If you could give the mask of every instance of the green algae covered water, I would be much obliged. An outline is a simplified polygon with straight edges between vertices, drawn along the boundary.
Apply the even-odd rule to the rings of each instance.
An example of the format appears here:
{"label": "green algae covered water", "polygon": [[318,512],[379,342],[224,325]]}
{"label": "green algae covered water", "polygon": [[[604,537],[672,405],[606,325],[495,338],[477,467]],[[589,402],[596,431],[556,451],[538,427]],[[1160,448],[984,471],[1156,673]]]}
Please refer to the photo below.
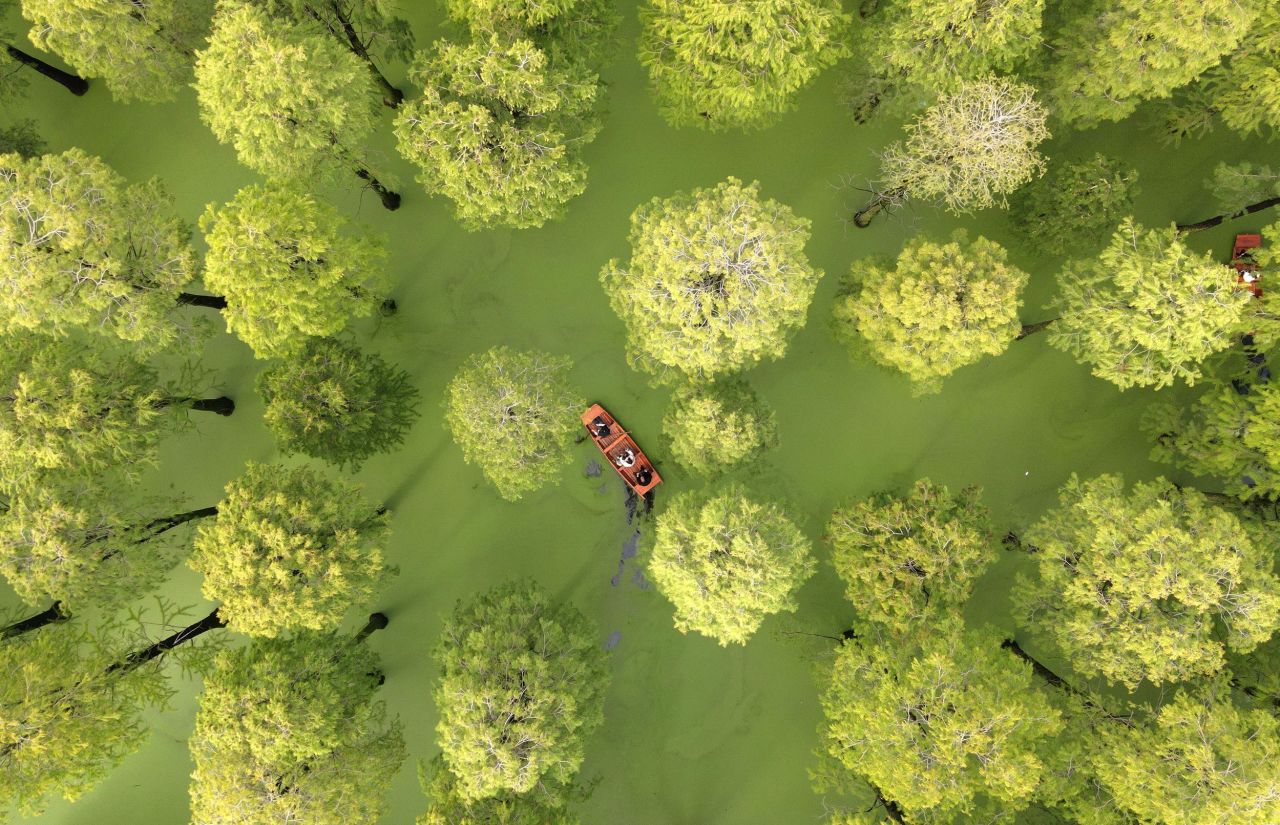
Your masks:
{"label": "green algae covered water", "polygon": [[[582,443],[558,485],[509,505],[463,460],[442,426],[440,403],[446,383],[465,356],[500,343],[570,355],[578,390],[608,406],[639,439],[665,476],[656,503],[697,484],[666,458],[659,425],[668,395],[625,366],[622,328],[596,279],[607,259],[627,256],[628,215],[642,201],[732,177],[762,181],[762,192],[812,221],[811,260],[827,272],[804,328],[783,360],[756,368],[747,377],[778,413],[781,444],[746,482],[786,499],[814,541],[836,503],[927,476],[949,485],[980,484],[1000,529],[1023,527],[1053,501],[1056,488],[1073,472],[1148,478],[1168,470],[1150,463],[1139,421],[1154,393],[1115,390],[1036,336],[949,378],[940,396],[912,399],[905,379],[852,362],[828,334],[828,318],[838,279],[856,257],[895,253],[910,234],[964,227],[1005,244],[1014,263],[1033,273],[1022,317],[1041,320],[1057,266],[994,211],[960,221],[921,205],[860,231],[848,222],[881,148],[900,133],[899,122],[857,127],[838,105],[835,72],[804,92],[798,109],[772,129],[748,135],[674,131],[659,119],[634,56],[635,2],[626,0],[619,58],[608,71],[608,115],[603,134],[589,151],[590,185],[561,222],[533,231],[464,232],[452,219],[447,201],[426,198],[392,150],[389,115],[379,143],[405,197],[401,211],[386,213],[372,194],[350,190],[325,193],[345,212],[387,234],[398,315],[358,327],[359,342],[411,372],[422,396],[422,417],[399,452],[368,461],[358,478],[395,512],[389,559],[401,572],[376,605],[391,616],[390,628],[373,638],[388,677],[381,695],[404,723],[409,756],[395,781],[385,823],[407,824],[425,807],[414,764],[435,754],[430,650],[453,603],[509,577],[530,576],[595,619],[613,662],[605,725],[591,738],[582,777],[599,783],[578,810],[585,825],[786,825],[819,821],[825,806],[807,780],[821,716],[813,670],[832,643],[805,634],[833,634],[849,625],[851,610],[818,542],[823,568],[801,591],[798,615],[771,618],[746,648],[727,649],[672,629],[670,605],[651,587],[642,570],[649,520],[629,523],[619,480],[584,472],[599,455]],[[99,82],[80,100],[36,78],[20,114],[38,119],[53,152],[75,145],[99,155],[129,179],[163,178],[187,220],[256,179],[200,123],[192,91],[166,106],[116,105]],[[151,739],[89,794],[74,804],[57,801],[35,820],[48,825],[176,825],[187,821],[188,749],[199,684],[174,676],[180,690],[169,710],[153,713]],[[258,364],[240,342],[222,333],[209,342],[203,361],[214,389],[234,397],[239,408],[230,420],[201,415],[190,432],[167,442],[155,484],[180,490],[194,507],[212,504],[246,461],[275,457],[252,387]],[[1051,141],[1044,150],[1057,158],[1107,151],[1136,165],[1143,179],[1137,218],[1150,225],[1213,213],[1202,183],[1217,162],[1275,157],[1275,147],[1222,135],[1165,149],[1133,122]],[[1008,588],[1020,560],[1008,553],[980,583],[968,619],[1008,627]],[[1228,256],[1232,232],[1258,229],[1264,215],[1194,236],[1192,245]],[[162,595],[203,611],[197,575],[180,566]],[[435,2],[408,14],[424,47],[440,34]],[[0,605],[17,602],[6,587]]]}

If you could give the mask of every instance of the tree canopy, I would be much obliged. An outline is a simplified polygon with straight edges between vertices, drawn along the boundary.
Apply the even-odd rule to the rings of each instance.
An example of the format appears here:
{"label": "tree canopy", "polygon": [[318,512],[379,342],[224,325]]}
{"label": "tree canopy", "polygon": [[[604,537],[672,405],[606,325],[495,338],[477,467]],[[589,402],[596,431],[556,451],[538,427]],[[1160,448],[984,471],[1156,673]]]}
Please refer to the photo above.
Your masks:
{"label": "tree canopy", "polygon": [[170,692],[159,669],[151,667],[110,669],[125,645],[117,627],[90,633],[80,621],[69,621],[51,625],[0,641],[0,716],[0,805],[14,806],[26,815],[40,814],[49,797],[56,794],[73,801],[94,787],[109,771],[142,745],[149,732],[142,718],[144,708],[165,703]]}
{"label": "tree canopy", "polygon": [[712,129],[760,128],[771,124],[794,105],[796,94],[849,51],[844,41],[850,18],[842,12],[839,0],[766,0],[762,2],[723,2],[719,0],[648,0],[641,8],[640,62],[649,70],[651,85],[661,113],[674,126],[694,125]]}
{"label": "tree canopy", "polygon": [[188,565],[205,576],[201,592],[210,600],[222,603],[218,612],[229,628],[251,635],[272,637],[302,629],[327,630],[337,627],[350,608],[367,604],[388,575],[382,552],[389,533],[389,513],[368,503],[353,482],[320,473],[312,468],[250,463],[240,477],[228,483],[216,517],[199,525]]}
{"label": "tree canopy", "polygon": [[1172,701],[1161,707],[1153,723],[1135,727],[1119,727],[1106,732],[1105,746],[1097,758],[1097,773],[1120,807],[1132,813],[1137,821],[1176,825],[1263,825],[1280,820],[1280,731],[1275,716],[1262,710],[1242,710],[1234,707],[1225,693],[1208,688],[1197,693],[1180,691]]}
{"label": "tree canopy", "polygon": [[142,350],[155,351],[176,342],[183,330],[173,317],[183,290],[195,276],[196,264],[188,226],[173,214],[172,199],[157,179],[132,185],[99,159],[75,148],[62,153],[26,158],[13,154],[0,156],[0,333],[30,330],[59,334],[78,329],[126,340]]}
{"label": "tree canopy", "polygon": [[438,756],[429,763],[420,763],[419,768],[420,783],[429,800],[428,810],[417,819],[417,825],[579,825],[579,820],[565,808],[566,798],[558,789],[544,786],[523,794],[500,794],[476,800],[469,799],[462,794],[459,780],[450,769],[442,756]]}
{"label": "tree canopy", "polygon": [[378,87],[363,60],[331,36],[268,14],[258,3],[225,0],[219,5],[207,46],[196,54],[195,85],[202,118],[221,142],[233,145],[241,162],[266,177],[304,184],[354,173],[371,177],[364,145],[379,118]]}
{"label": "tree canopy", "polygon": [[1192,489],[1179,489],[1164,479],[1135,483],[1127,493],[1121,476],[1104,475],[1084,481],[1073,475],[1060,492],[1059,505],[1042,516],[1025,535],[1040,570],[1037,578],[1020,576],[1014,592],[1015,614],[1024,628],[1055,641],[1077,672],[1123,683],[1132,691],[1143,679],[1157,685],[1211,675],[1223,668],[1227,649],[1247,652],[1268,639],[1280,625],[1280,580],[1274,572],[1275,540]]}
{"label": "tree canopy", "polygon": [[420,55],[410,76],[423,91],[422,97],[406,105],[396,120],[396,131],[400,153],[419,168],[419,180],[430,193],[443,195],[454,201],[456,216],[470,230],[494,227],[532,228],[563,215],[565,204],[585,189],[587,168],[580,155],[599,130],[593,111],[600,86],[592,69],[577,63],[556,63],[529,38],[508,39],[493,33],[462,44],[441,41],[431,56]]}
{"label": "tree canopy", "polygon": [[744,380],[729,378],[710,385],[682,387],[674,393],[662,423],[663,433],[669,440],[668,448],[672,456],[685,468],[704,475],[715,475],[754,459],[777,444],[776,415]]}
{"label": "tree canopy", "polygon": [[804,324],[807,309],[823,272],[810,266],[804,252],[810,223],[776,201],[759,199],[759,182],[746,185],[732,177],[714,187],[652,200],[632,213],[629,240],[633,255],[626,265],[612,259],[600,274],[612,307],[627,328],[628,362],[662,380],[708,381],[743,370],[766,358],[781,358],[790,336]]}
{"label": "tree canopy", "polygon": [[457,796],[467,803],[496,797],[564,786],[572,782],[584,758],[585,739],[603,722],[603,699],[610,678],[595,626],[570,604],[556,603],[532,581],[503,584],[458,606],[446,623],[433,654],[441,672],[433,694],[440,716],[436,730],[444,761],[454,776]]}
{"label": "tree canopy", "polygon": [[103,78],[113,97],[124,102],[135,100],[154,103],[172,100],[191,80],[195,50],[207,36],[216,0],[21,0],[22,13],[33,25],[29,37],[37,47],[59,55],[86,75]]}
{"label": "tree canopy", "polygon": [[1138,171],[1119,160],[1097,153],[1093,157],[1065,163],[1051,163],[1046,174],[1030,183],[1010,197],[1010,215],[1012,220],[1037,246],[1054,255],[1064,255],[1071,252],[1091,253],[1101,248],[1122,221],[1133,213],[1133,199],[1138,193]]}
{"label": "tree canopy", "polygon": [[319,825],[374,825],[386,811],[386,795],[406,752],[398,721],[387,719],[385,706],[373,697],[380,682],[377,658],[366,646],[332,634],[307,632],[287,639],[265,639],[219,654],[207,676],[189,747],[195,764],[190,791],[193,824],[240,822],[244,825],[303,822]]}
{"label": "tree canopy", "polygon": [[1092,0],[1071,16],[1051,40],[1051,58],[1042,83],[1048,103],[1055,116],[1078,129],[1128,117],[1143,100],[1165,97],[1215,65],[1253,31],[1253,24],[1269,0],[1210,0],[1190,4],[1174,0]]}
{"label": "tree canopy", "polygon": [[1063,727],[1060,713],[1034,683],[1031,666],[1001,651],[986,633],[972,631],[924,634],[920,647],[904,649],[898,643],[855,640],[843,644],[836,657],[822,701],[826,722],[823,747],[827,756],[850,773],[868,780],[889,800],[911,813],[911,821],[984,821],[979,814],[1010,813],[1027,807],[1044,773],[1056,733]]}
{"label": "tree canopy", "polygon": [[864,354],[877,363],[903,373],[911,380],[914,395],[940,392],[944,377],[989,355],[999,355],[1019,336],[1022,326],[1018,316],[1022,292],[1030,276],[1009,263],[1005,248],[980,236],[971,243],[961,229],[943,244],[918,236],[911,239],[893,263],[875,258],[856,261],[834,311],[837,332],[855,354]]}
{"label": "tree canopy", "polygon": [[264,419],[284,454],[300,453],[355,470],[371,455],[395,450],[418,417],[417,403],[418,393],[407,373],[385,362],[379,355],[360,352],[354,345],[330,338],[311,338],[296,357],[288,358],[259,374],[256,386],[265,406]]}
{"label": "tree canopy", "polygon": [[659,515],[647,566],[659,591],[675,606],[674,627],[684,634],[692,630],[715,639],[720,645],[745,644],[770,614],[797,610],[796,591],[816,570],[809,541],[779,503],[752,497],[741,485],[731,483],[718,492],[685,492],[673,499]]}
{"label": "tree canopy", "polygon": [[10,492],[50,473],[83,477],[120,468],[127,475],[136,467],[154,464],[160,439],[182,427],[186,410],[199,402],[163,384],[153,368],[133,358],[72,338],[60,339],[31,335],[8,337],[0,351],[0,490]]}
{"label": "tree canopy", "polygon": [[445,423],[467,462],[476,464],[505,500],[514,501],[556,479],[570,455],[570,446],[580,427],[578,416],[585,404],[567,381],[572,361],[535,351],[518,351],[505,347],[496,347],[467,359],[449,384],[445,400]]}
{"label": "tree canopy", "polygon": [[922,478],[903,495],[889,492],[876,493],[869,498],[835,509],[827,525],[826,538],[831,547],[833,565],[846,586],[845,594],[858,613],[895,636],[906,637],[921,632],[945,632],[947,624],[958,622],[958,614],[971,595],[976,580],[996,559],[992,524],[977,487],[967,487],[953,494],[947,487]]}
{"label": "tree canopy", "polygon": [[1029,85],[1005,79],[983,79],[959,85],[954,92],[944,95],[906,128],[907,137],[888,146],[881,156],[881,168],[872,201],[854,216],[855,225],[866,227],[877,212],[911,199],[941,202],[949,212],[964,214],[981,209],[1007,205],[1006,196],[1043,173],[1044,160],[1036,147],[1050,136],[1045,124],[1047,112],[1035,98],[1035,90]]}
{"label": "tree canopy", "polygon": [[259,358],[295,356],[304,348],[308,337],[334,335],[344,329],[351,317],[368,317],[382,304],[389,281],[383,269],[386,257],[382,238],[369,234],[354,236],[345,232],[346,221],[332,206],[298,189],[270,184],[242,188],[231,201],[219,208],[210,205],[199,222],[209,247],[205,262],[204,282],[227,299],[223,312],[228,330],[245,341]]}
{"label": "tree canopy", "polygon": [[1196,253],[1187,247],[1174,226],[1149,230],[1127,217],[1097,257],[1069,261],[1058,276],[1059,294],[1051,304],[1062,316],[1049,330],[1050,343],[1092,367],[1093,373],[1123,389],[1133,386],[1166,387],[1181,379],[1192,385],[1200,378],[1204,359],[1234,344],[1256,321],[1250,305],[1250,292],[1237,287],[1235,271],[1219,263],[1208,253]]}
{"label": "tree canopy", "polygon": [[212,508],[182,512],[168,497],[139,495],[128,481],[115,473],[104,476],[44,479],[9,496],[5,517],[0,520],[0,571],[22,600],[34,606],[59,601],[73,610],[86,605],[113,607],[149,592],[162,583],[176,563],[185,535],[179,527],[197,518],[208,517],[217,511]]}

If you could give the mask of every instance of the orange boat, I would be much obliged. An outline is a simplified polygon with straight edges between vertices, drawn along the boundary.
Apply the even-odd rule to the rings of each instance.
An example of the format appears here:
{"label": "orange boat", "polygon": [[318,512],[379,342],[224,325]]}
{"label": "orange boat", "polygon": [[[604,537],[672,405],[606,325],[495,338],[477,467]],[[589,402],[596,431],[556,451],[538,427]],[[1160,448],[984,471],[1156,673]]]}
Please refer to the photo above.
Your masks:
{"label": "orange boat", "polygon": [[596,445],[608,461],[636,495],[643,496],[662,482],[660,476],[638,445],[613,416],[599,404],[594,404],[581,415],[582,422]]}
{"label": "orange boat", "polygon": [[1261,273],[1254,257],[1254,251],[1261,247],[1262,240],[1260,234],[1240,234],[1236,236],[1233,248],[1231,264],[1236,270],[1238,274],[1238,282],[1245,286],[1255,297],[1261,297],[1262,293],[1261,278]]}

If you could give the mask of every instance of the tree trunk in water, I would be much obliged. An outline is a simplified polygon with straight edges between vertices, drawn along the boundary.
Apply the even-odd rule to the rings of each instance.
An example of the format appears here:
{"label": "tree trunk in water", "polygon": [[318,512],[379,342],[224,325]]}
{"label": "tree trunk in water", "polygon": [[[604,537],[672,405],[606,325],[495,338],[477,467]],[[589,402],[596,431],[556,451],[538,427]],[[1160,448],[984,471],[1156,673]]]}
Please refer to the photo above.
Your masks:
{"label": "tree trunk in water", "polygon": [[7,52],[11,58],[31,68],[63,86],[74,95],[81,96],[85,94],[89,87],[89,82],[83,78],[57,68],[32,55],[22,51],[11,45],[7,45]]}
{"label": "tree trunk in water", "polygon": [[395,299],[391,298],[387,298],[382,301],[379,308],[379,313],[385,317],[390,317],[395,315],[398,310],[398,305]]}
{"label": "tree trunk in water", "polygon": [[209,399],[191,399],[189,409],[197,411],[203,411],[212,412],[225,417],[232,415],[235,409],[235,405],[234,400],[226,396]]}
{"label": "tree trunk in water", "polygon": [[389,620],[385,613],[379,612],[375,612],[370,615],[366,624],[356,635],[354,638],[355,643],[361,643],[376,631],[386,628],[389,624]]}
{"label": "tree trunk in water", "polygon": [[906,194],[904,189],[900,188],[892,190],[874,193],[872,200],[865,206],[854,214],[853,219],[855,225],[860,228],[867,228],[875,216]]}
{"label": "tree trunk in water", "polygon": [[184,292],[179,294],[177,303],[181,305],[202,307],[220,310],[227,308],[227,303],[225,298],[221,296],[217,296],[194,294]]}
{"label": "tree trunk in water", "polygon": [[1014,639],[1005,639],[1001,645],[1002,649],[1010,650],[1014,655],[1031,665],[1034,672],[1050,685],[1073,693],[1077,692],[1059,676],[1024,651]]}
{"label": "tree trunk in water", "polygon": [[1229,683],[1233,689],[1239,690],[1252,698],[1264,701],[1270,702],[1273,707],[1280,708],[1280,696],[1261,691],[1254,687],[1243,685],[1237,678],[1232,678]]}
{"label": "tree trunk in water", "polygon": [[1015,340],[1022,340],[1030,336],[1042,331],[1050,326],[1058,320],[1058,318],[1054,318],[1038,322],[1023,325]]}
{"label": "tree trunk in water", "polygon": [[367,170],[363,168],[356,168],[356,175],[367,183],[379,196],[384,207],[390,211],[395,211],[400,207],[401,201],[400,195],[387,189]]}
{"label": "tree trunk in water", "polygon": [[211,506],[152,520],[145,525],[145,529],[151,531],[151,538],[188,522],[194,520],[216,516],[218,512],[217,506]]}
{"label": "tree trunk in water", "polygon": [[876,801],[876,805],[884,807],[887,818],[898,825],[905,825],[904,815],[900,807],[896,802],[886,799],[878,786],[871,784],[870,786],[875,793]]}
{"label": "tree trunk in water", "polygon": [[55,601],[49,608],[28,618],[12,624],[0,629],[0,639],[8,639],[45,626],[64,621],[70,618],[70,614],[63,610],[60,601]]}
{"label": "tree trunk in water", "polygon": [[1228,220],[1251,214],[1280,205],[1280,196],[1275,196],[1248,206],[1238,212],[1221,214],[1198,222],[1177,225],[1178,231],[1186,233],[1215,227]]}
{"label": "tree trunk in water", "polygon": [[331,0],[330,7],[341,26],[348,45],[351,51],[363,60],[368,66],[384,95],[384,104],[392,108],[396,108],[402,103],[404,96],[402,92],[390,83],[377,67],[355,28],[350,19],[345,16],[337,0]]}
{"label": "tree trunk in water", "polygon": [[161,656],[165,653],[213,629],[225,627],[226,623],[220,617],[216,608],[209,615],[181,630],[147,647],[130,654],[123,660],[112,664],[106,671],[110,673],[122,670],[130,671]]}

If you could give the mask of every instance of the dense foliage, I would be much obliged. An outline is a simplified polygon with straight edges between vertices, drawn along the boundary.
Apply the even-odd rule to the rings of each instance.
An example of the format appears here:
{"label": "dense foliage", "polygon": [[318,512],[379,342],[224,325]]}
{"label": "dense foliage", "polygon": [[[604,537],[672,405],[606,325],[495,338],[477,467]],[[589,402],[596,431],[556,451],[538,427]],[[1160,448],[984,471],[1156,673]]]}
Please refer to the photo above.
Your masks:
{"label": "dense foliage", "polygon": [[598,643],[596,627],[571,605],[554,603],[548,594],[531,581],[503,584],[458,606],[448,620],[433,654],[441,673],[433,695],[441,716],[436,730],[445,763],[457,782],[451,791],[467,802],[548,789],[551,794],[572,781],[584,757],[584,741],[603,721],[603,699],[609,680],[606,658]]}
{"label": "dense foliage", "polygon": [[384,705],[373,698],[380,681],[377,658],[367,646],[331,634],[307,633],[286,639],[265,639],[218,656],[206,680],[189,746],[195,766],[190,789],[193,824],[236,823],[243,825],[300,822],[322,825],[374,825],[386,809],[385,796],[405,751],[398,721],[387,721]]}
{"label": "dense foliage", "polygon": [[573,437],[579,432],[578,414],[585,405],[567,381],[571,361],[534,351],[522,352],[498,346],[486,352],[469,357],[449,384],[445,401],[445,422],[468,463],[476,463],[503,498],[514,501],[533,490],[555,481],[568,458]]}
{"label": "dense foliage", "polygon": [[1038,578],[1021,577],[1014,593],[1015,611],[1023,626],[1056,642],[1077,672],[1123,683],[1132,690],[1143,680],[1158,684],[1212,675],[1223,668],[1227,649],[1247,652],[1268,639],[1280,625],[1280,579],[1274,571],[1276,544],[1270,533],[1253,527],[1195,490],[1176,487],[1164,479],[1137,483],[1127,492],[1120,476],[1105,475],[1086,480],[1074,477],[1062,488],[1058,507],[1045,514],[1026,534],[1039,568]]}
{"label": "dense foliage", "polygon": [[1022,326],[1018,318],[1022,291],[1030,277],[1008,262],[1007,252],[999,245],[980,236],[971,243],[961,230],[946,243],[936,243],[920,235],[908,242],[894,263],[876,259],[857,260],[834,310],[837,333],[855,354],[865,354],[874,362],[906,374],[916,395],[940,392],[945,376],[986,356],[1000,354],[1019,336]]}
{"label": "dense foliage", "polygon": [[239,191],[231,201],[219,208],[210,205],[200,221],[208,246],[204,279],[209,288],[223,294],[228,305],[223,312],[229,330],[245,341],[259,358],[295,355],[304,348],[307,337],[338,334],[351,318],[369,316],[383,303],[388,282],[382,267],[386,257],[382,239],[369,233],[355,237],[344,232],[346,221],[334,207],[302,191],[276,185],[253,185]]}
{"label": "dense foliage", "polygon": [[648,565],[657,588],[675,607],[674,624],[681,633],[692,631],[709,636],[723,646],[746,643],[770,614],[797,610],[796,591],[816,571],[808,540],[779,503],[755,498],[740,485],[733,482],[715,493],[683,493],[673,500],[659,516]]}
{"label": "dense foliage", "polygon": [[75,148],[62,153],[26,158],[16,155],[0,155],[0,333],[29,330],[61,334],[77,329],[122,339],[150,351],[175,342],[181,329],[172,317],[182,291],[195,275],[196,260],[189,243],[190,229],[172,213],[171,198],[157,180],[131,185],[99,159]]}
{"label": "dense foliage", "polygon": [[682,387],[674,393],[662,423],[663,433],[669,440],[668,449],[675,460],[688,469],[704,475],[715,475],[750,461],[777,444],[776,416],[745,381],[738,379],[726,379],[711,385]]}
{"label": "dense foliage", "polygon": [[1078,252],[1093,252],[1100,248],[1124,218],[1133,214],[1133,201],[1138,192],[1136,170],[1111,157],[1096,153],[1092,158],[1049,166],[1048,172],[1016,193],[1010,198],[1010,217],[1039,248],[1056,255]]}
{"label": "dense foliage", "polygon": [[265,405],[264,419],[284,454],[297,452],[356,469],[369,456],[395,450],[418,416],[417,403],[418,394],[407,373],[392,366],[375,354],[363,353],[351,344],[330,338],[312,338],[301,352],[258,374],[257,389]]}
{"label": "dense foliage", "polygon": [[242,475],[228,484],[215,518],[199,525],[189,566],[204,574],[203,592],[207,599],[221,603],[220,615],[230,628],[250,635],[273,637],[300,629],[325,630],[337,627],[350,607],[367,604],[387,575],[382,549],[389,533],[389,513],[368,503],[353,482],[324,475],[311,468],[249,463]]}
{"label": "dense foliage", "polygon": [[641,8],[640,62],[647,67],[660,111],[672,125],[695,125],[713,129],[760,128],[771,124],[794,105],[795,95],[848,51],[843,41],[849,21],[837,0],[765,0],[761,2],[721,2],[717,0],[647,0]]}
{"label": "dense foliage", "polygon": [[687,379],[704,382],[745,369],[766,358],[782,357],[790,335],[804,323],[807,308],[823,272],[810,266],[804,252],[810,223],[776,201],[759,199],[759,183],[745,185],[733,177],[715,187],[653,200],[632,213],[629,240],[633,252],[627,265],[611,259],[600,274],[612,307],[627,327],[629,363],[663,380]]}

